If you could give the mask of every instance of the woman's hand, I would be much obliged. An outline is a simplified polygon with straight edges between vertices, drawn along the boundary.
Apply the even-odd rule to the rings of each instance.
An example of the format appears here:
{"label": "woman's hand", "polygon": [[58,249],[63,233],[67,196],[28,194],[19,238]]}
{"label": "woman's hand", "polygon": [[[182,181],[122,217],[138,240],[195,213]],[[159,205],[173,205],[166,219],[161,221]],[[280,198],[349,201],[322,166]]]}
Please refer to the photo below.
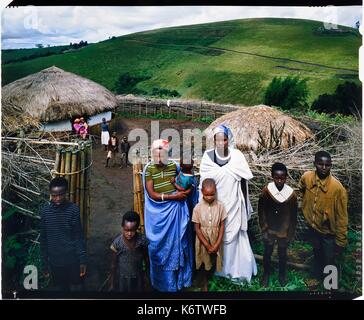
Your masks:
{"label": "woman's hand", "polygon": [[170,181],[173,185],[175,182],[175,177],[174,177],[170,179]]}
{"label": "woman's hand", "polygon": [[175,200],[181,201],[186,199],[187,197],[187,193],[184,191],[179,191],[173,196],[175,196]]}

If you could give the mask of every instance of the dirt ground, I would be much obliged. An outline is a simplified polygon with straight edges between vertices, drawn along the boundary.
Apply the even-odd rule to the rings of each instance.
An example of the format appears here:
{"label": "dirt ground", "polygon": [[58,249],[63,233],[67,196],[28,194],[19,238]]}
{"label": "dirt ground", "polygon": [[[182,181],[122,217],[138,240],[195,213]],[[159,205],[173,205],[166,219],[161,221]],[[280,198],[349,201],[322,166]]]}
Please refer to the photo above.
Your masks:
{"label": "dirt ground", "polygon": [[[111,252],[109,248],[113,240],[119,234],[122,214],[127,211],[133,209],[133,196],[132,192],[133,184],[132,167],[120,168],[119,162],[113,167],[105,168],[106,154],[98,139],[93,150],[93,163],[91,177],[91,206],[90,229],[88,241],[88,253],[89,259],[87,277],[85,282],[86,290],[91,291],[105,291],[106,287],[105,282],[110,271],[111,256]],[[139,128],[146,129],[150,138],[150,128],[151,120],[147,119],[124,119],[117,122],[116,130],[119,138],[129,133],[133,129]],[[202,130],[206,128],[207,124],[188,121],[164,119],[159,121],[160,132],[167,128],[174,128],[181,132],[184,129],[191,129],[198,128]]]}

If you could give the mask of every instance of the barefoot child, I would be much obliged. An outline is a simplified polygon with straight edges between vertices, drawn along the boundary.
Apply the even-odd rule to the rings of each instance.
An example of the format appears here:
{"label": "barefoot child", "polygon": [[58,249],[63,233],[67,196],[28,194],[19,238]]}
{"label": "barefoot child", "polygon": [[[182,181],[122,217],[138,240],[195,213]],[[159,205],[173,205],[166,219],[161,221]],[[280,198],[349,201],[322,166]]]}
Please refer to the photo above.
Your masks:
{"label": "barefoot child", "polygon": [[268,183],[263,189],[258,202],[258,212],[260,228],[263,235],[264,248],[263,265],[264,271],[262,285],[268,288],[271,265],[271,257],[274,247],[276,241],[278,245],[279,267],[279,281],[282,287],[286,285],[287,246],[294,236],[297,220],[297,196],[293,189],[286,184],[287,174],[288,174],[286,166],[281,163],[274,163],[272,167],[272,174],[273,182]]}
{"label": "barefoot child", "polygon": [[192,221],[195,225],[196,237],[195,247],[196,257],[196,269],[200,269],[202,266],[203,282],[203,291],[208,291],[208,281],[215,270],[219,272],[222,270],[222,250],[221,245],[224,232],[224,221],[227,217],[226,211],[222,203],[216,200],[216,185],[213,179],[208,178],[202,181],[202,190],[203,197],[193,210],[193,214]]}
{"label": "barefoot child", "polygon": [[111,289],[115,289],[121,292],[142,292],[145,288],[145,278],[147,271],[143,271],[143,260],[145,263],[145,269],[149,271],[148,251],[147,253],[148,242],[144,235],[140,234],[137,232],[140,222],[140,216],[135,212],[129,211],[123,214],[121,234],[115,239],[110,247],[113,253],[112,257],[111,276],[110,283],[111,285]]}

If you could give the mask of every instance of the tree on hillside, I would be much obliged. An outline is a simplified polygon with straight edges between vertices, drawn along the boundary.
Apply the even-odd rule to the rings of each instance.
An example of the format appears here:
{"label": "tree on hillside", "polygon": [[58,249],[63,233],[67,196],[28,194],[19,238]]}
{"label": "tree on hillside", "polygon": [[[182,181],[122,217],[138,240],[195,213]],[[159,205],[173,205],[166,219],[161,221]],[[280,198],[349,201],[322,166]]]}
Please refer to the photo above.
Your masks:
{"label": "tree on hillside", "polygon": [[266,89],[264,103],[271,106],[277,106],[287,110],[290,109],[302,108],[307,106],[306,100],[309,94],[309,91],[307,85],[307,79],[301,79],[297,76],[293,77],[289,76],[286,78],[274,77],[271,82]]}
{"label": "tree on hillside", "polygon": [[152,77],[148,75],[143,73],[131,74],[128,71],[127,73],[121,74],[115,83],[115,85],[113,91],[118,94],[137,94],[142,95],[147,93],[143,90],[139,89],[136,87],[138,83],[147,80],[151,78]]}
{"label": "tree on hillside", "polygon": [[330,114],[339,113],[346,115],[361,115],[362,111],[362,90],[361,85],[358,85],[353,82],[346,81],[345,83],[339,85],[336,89],[334,94],[324,94],[319,96],[312,104],[311,108],[316,111],[328,113]]}

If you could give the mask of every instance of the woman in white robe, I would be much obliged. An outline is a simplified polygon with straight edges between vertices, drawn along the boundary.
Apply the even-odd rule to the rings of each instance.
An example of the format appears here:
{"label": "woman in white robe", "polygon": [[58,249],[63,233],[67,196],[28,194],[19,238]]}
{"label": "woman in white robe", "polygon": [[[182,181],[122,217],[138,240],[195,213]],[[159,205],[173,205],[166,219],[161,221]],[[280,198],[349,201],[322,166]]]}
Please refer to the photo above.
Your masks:
{"label": "woman in white robe", "polygon": [[249,199],[248,182],[253,176],[246,160],[243,154],[239,150],[234,148],[233,138],[230,129],[225,126],[221,125],[214,130],[214,149],[206,150],[202,158],[200,166],[200,186],[202,185],[202,181],[207,178],[211,178],[215,180],[217,188],[217,199],[223,203],[228,214],[225,224],[225,232],[223,242],[223,267],[222,272],[217,273],[216,275],[230,278],[234,281],[241,282],[245,280],[250,282],[252,275],[257,275],[257,268],[254,256],[249,241],[247,232],[248,226],[248,221],[252,212],[252,208]]}

